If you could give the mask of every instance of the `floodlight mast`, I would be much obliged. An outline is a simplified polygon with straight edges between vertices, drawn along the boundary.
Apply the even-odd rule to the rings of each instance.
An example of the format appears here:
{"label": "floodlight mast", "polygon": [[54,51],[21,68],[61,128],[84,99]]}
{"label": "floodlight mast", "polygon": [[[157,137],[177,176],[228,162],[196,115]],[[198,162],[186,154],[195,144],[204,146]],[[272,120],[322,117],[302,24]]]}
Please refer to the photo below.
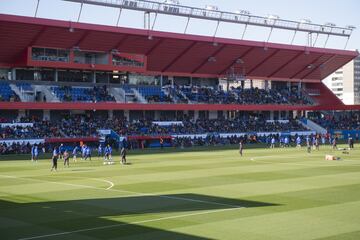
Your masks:
{"label": "floodlight mast", "polygon": [[40,2],[40,0],[37,0],[36,8],[34,16],[36,19],[37,15]]}

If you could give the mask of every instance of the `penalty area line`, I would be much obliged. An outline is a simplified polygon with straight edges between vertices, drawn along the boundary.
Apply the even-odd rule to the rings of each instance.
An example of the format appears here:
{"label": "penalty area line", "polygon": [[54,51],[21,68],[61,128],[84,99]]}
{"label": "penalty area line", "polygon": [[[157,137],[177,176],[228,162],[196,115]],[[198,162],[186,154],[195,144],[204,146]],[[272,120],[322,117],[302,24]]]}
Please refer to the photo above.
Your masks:
{"label": "penalty area line", "polygon": [[193,216],[197,216],[216,213],[228,211],[232,211],[246,208],[244,207],[236,207],[238,208],[233,208],[223,209],[213,210],[202,212],[193,213],[178,215],[159,218],[146,220],[130,222],[128,223],[123,223],[110,225],[91,228],[87,228],[71,231],[62,232],[51,234],[41,235],[29,237],[21,238],[17,239],[19,240],[28,240],[46,238],[60,236],[86,232],[113,228],[120,227],[130,225],[141,224],[166,220],[176,219],[180,218],[184,218]]}

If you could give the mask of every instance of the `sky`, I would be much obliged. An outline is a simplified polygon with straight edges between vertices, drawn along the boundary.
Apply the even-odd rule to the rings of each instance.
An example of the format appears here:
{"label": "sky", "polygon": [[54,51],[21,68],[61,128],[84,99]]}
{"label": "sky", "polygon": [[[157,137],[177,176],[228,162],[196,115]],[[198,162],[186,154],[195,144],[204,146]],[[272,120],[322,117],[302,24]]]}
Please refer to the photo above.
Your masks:
{"label": "sky", "polygon": [[[327,22],[331,22],[339,26],[353,25],[357,27],[352,36],[348,44],[347,49],[360,49],[360,0],[303,0],[299,1],[281,0],[189,0],[179,0],[182,5],[197,7],[205,7],[205,5],[213,5],[224,11],[234,12],[239,9],[250,11],[253,15],[264,16],[271,14],[277,15],[284,19],[298,21],[302,19],[311,19],[313,23],[323,24]],[[77,21],[80,5],[77,3],[66,2],[61,0],[40,0],[38,12],[38,17],[64,20],[69,21]],[[107,25],[116,25],[118,9],[97,6],[85,5],[79,22],[83,22]],[[0,13],[28,16],[34,16],[37,2],[37,0],[0,0]],[[155,26],[155,30],[175,32],[183,32],[185,28],[187,19],[185,18],[161,15],[157,19]],[[215,33],[216,22],[192,19],[189,24],[188,33],[199,35],[207,35],[211,36]],[[143,28],[143,13],[134,11],[124,10],[120,20],[120,26],[135,28]],[[237,39],[241,38],[244,26],[236,24],[225,23],[221,23],[216,36]],[[266,28],[249,27],[244,38],[249,40],[266,41],[268,35],[270,30]],[[290,44],[293,32],[281,30],[275,30],[269,42],[285,43]],[[331,48],[344,49],[346,42],[346,38],[331,37],[326,47]],[[299,45],[306,45],[306,35],[303,33],[298,33],[294,44]],[[317,42],[317,47],[324,47],[326,36],[322,36]]]}

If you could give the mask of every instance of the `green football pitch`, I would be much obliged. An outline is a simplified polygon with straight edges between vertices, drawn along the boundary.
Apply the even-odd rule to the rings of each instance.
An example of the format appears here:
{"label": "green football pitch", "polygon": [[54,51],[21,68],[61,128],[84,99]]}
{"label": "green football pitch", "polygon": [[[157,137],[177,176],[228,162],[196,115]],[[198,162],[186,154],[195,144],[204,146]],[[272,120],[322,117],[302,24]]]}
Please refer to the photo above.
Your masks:
{"label": "green football pitch", "polygon": [[[244,156],[240,157],[237,149],[206,149],[201,151],[175,152],[170,150],[130,153],[128,157],[129,165],[119,165],[119,157],[115,157],[116,165],[103,165],[101,160],[95,157],[91,162],[79,161],[71,164],[70,168],[64,168],[60,160],[58,172],[50,172],[50,160],[40,160],[36,164],[28,160],[10,159],[0,156],[0,173],[0,239],[63,239],[82,240],[105,239],[167,239],[171,240],[242,239],[298,240],[317,239],[325,240],[345,239],[360,240],[360,150],[354,150],[347,154],[337,151],[332,151],[329,146],[308,154],[305,149],[245,149]],[[342,158],[338,161],[325,161],[325,154],[333,154]]]}

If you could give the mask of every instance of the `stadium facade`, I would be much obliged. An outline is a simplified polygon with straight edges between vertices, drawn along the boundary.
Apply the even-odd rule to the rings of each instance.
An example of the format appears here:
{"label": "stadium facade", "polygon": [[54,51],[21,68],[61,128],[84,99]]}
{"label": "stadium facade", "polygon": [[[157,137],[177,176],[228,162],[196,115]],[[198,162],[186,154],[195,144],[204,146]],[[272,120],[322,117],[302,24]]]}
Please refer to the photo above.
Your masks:
{"label": "stadium facade", "polygon": [[[3,47],[1,48],[0,63],[2,67],[2,72],[8,71],[12,73],[5,74],[5,79],[22,80],[46,80],[46,77],[55,82],[66,81],[66,76],[59,76],[63,70],[76,70],[86,72],[78,80],[86,81],[90,83],[97,83],[119,82],[128,76],[123,72],[152,76],[162,77],[166,76],[171,79],[178,77],[217,79],[221,77],[226,77],[228,70],[232,67],[237,67],[241,73],[244,68],[246,78],[298,83],[304,83],[304,90],[321,91],[323,87],[320,81],[356,57],[358,53],[354,51],[350,51],[314,48],[308,47],[226,39],[216,39],[216,46],[212,37],[195,36],[160,32],[150,32],[146,30],[131,29],[54,20],[6,15],[0,15]],[[333,106],[340,105],[333,96],[324,96],[320,93],[318,108],[326,103]],[[173,105],[174,110],[179,106]]]}
{"label": "stadium facade", "polygon": [[[197,134],[218,133],[222,131],[227,136],[234,134],[243,134],[249,131],[273,133],[281,131],[299,133],[299,129],[325,132],[320,126],[314,128],[308,121],[296,123],[292,120],[307,116],[308,111],[337,110],[360,110],[358,105],[344,105],[321,81],[359,55],[357,51],[352,51],[320,48],[221,38],[135,29],[1,14],[0,19],[1,42],[0,55],[1,100],[0,105],[3,121],[20,121],[25,118],[35,118],[50,121],[56,121],[64,117],[85,114],[91,118],[102,117],[106,119],[123,118],[129,123],[120,131],[112,131],[118,126],[113,124],[106,129],[107,134],[126,136],[130,135],[135,140],[169,139],[180,134],[187,136]],[[75,142],[80,140],[97,141],[100,136],[89,132],[76,135],[74,130],[70,133],[66,131],[66,125],[62,125],[62,130],[54,130],[53,134],[41,137],[48,142],[60,142],[70,138]],[[148,132],[149,126],[135,126],[132,132],[128,132],[130,122],[149,119],[153,122],[166,122],[171,129],[160,129],[151,125],[154,132]],[[221,124],[229,125],[228,130],[214,129]],[[184,127],[199,119],[203,120],[197,125]],[[271,124],[273,128],[264,127],[261,131],[258,125]],[[210,127],[205,121],[216,121]],[[181,129],[174,130],[177,124],[183,125]],[[233,119],[237,119],[238,125],[234,127]],[[60,127],[49,125],[49,129],[56,129]],[[284,121],[278,126],[273,121]],[[203,127],[201,131],[196,130],[199,124]],[[222,88],[219,83],[226,81]],[[304,129],[300,124],[308,126]],[[11,133],[15,129],[7,129]]]}

